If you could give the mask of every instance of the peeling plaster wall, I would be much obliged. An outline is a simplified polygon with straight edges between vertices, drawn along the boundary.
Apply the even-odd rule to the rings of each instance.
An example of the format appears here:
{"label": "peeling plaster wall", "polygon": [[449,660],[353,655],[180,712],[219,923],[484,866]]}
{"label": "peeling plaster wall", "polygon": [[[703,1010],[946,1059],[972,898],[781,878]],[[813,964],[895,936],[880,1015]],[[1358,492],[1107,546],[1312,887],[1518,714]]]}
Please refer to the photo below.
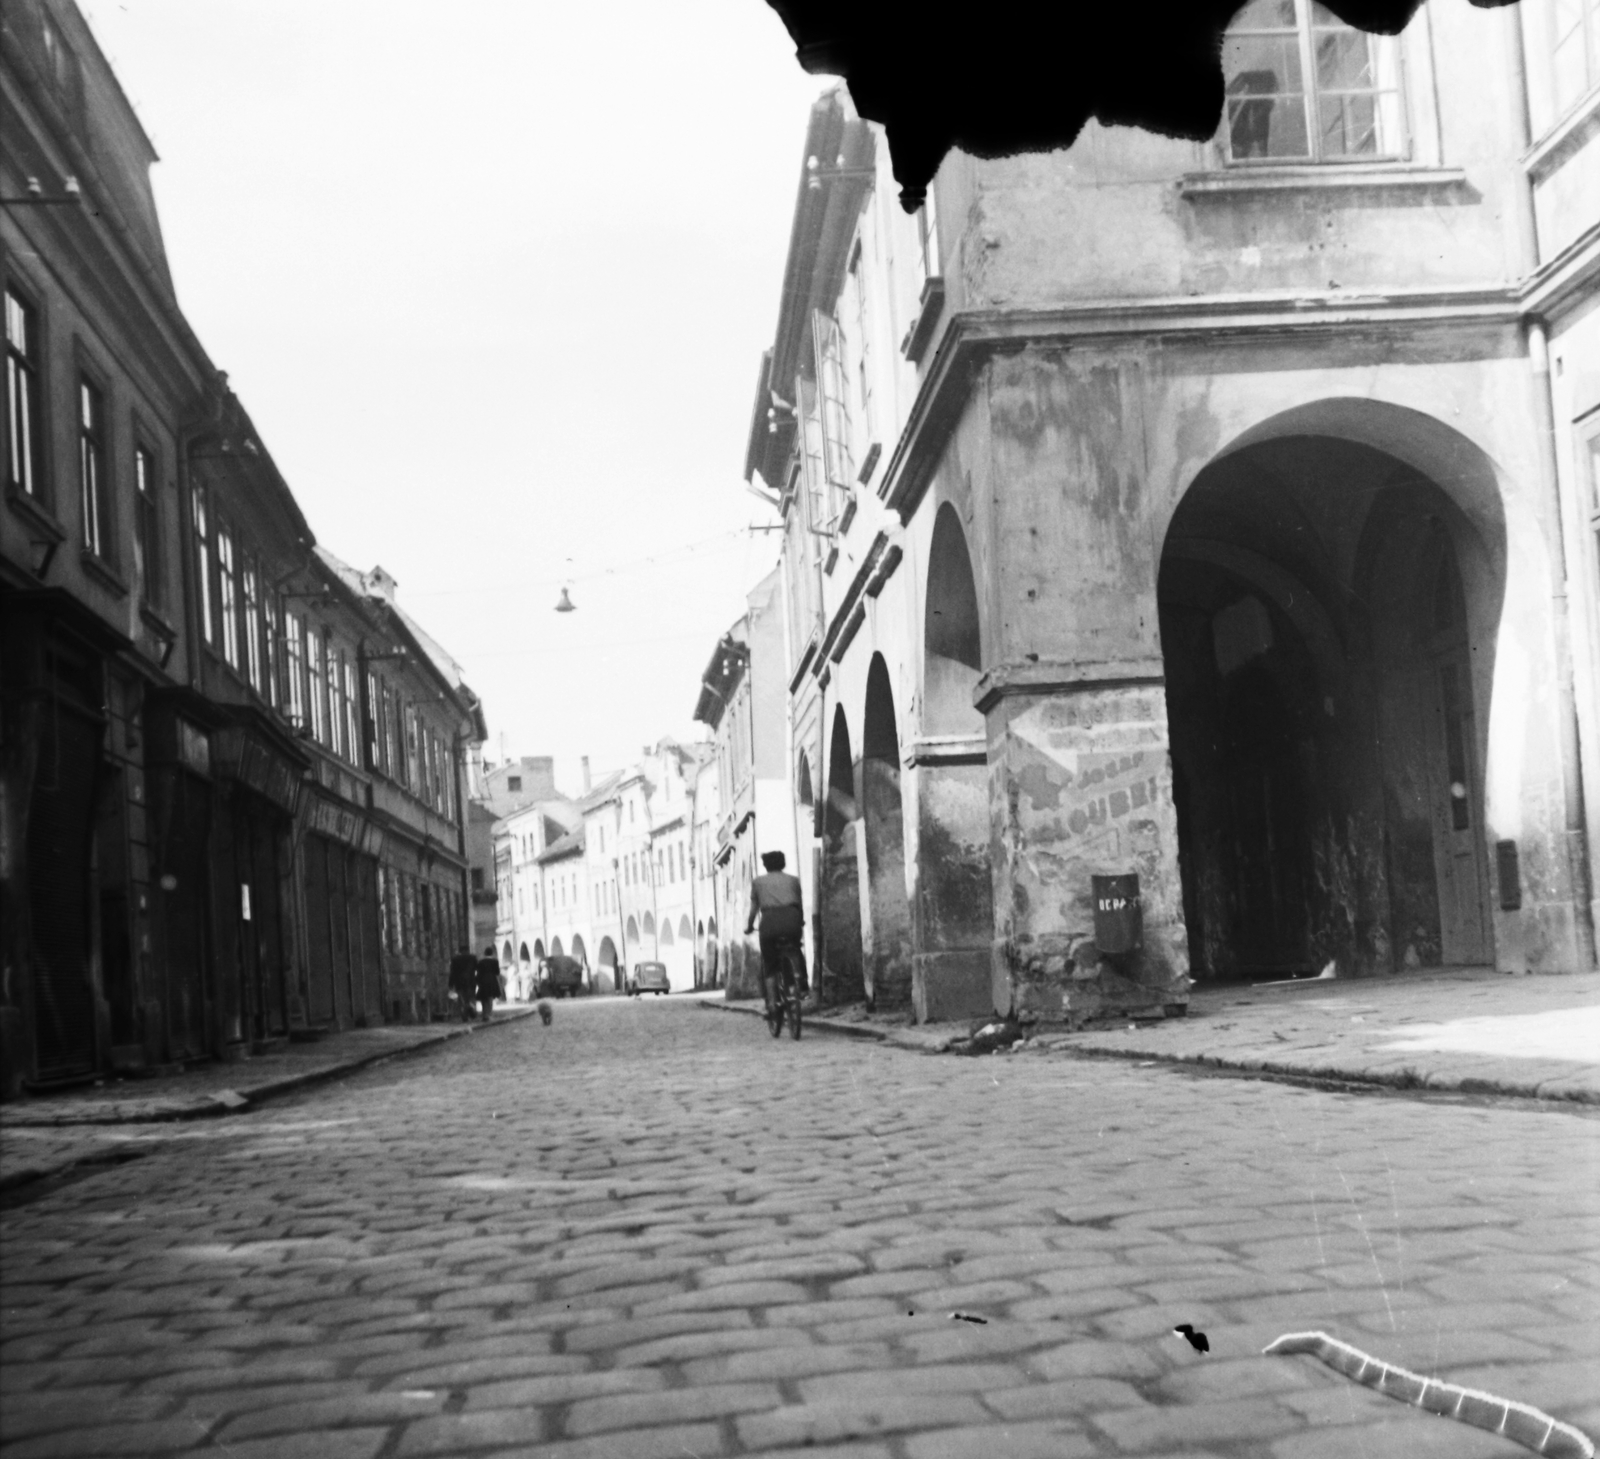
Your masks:
{"label": "peeling plaster wall", "polygon": [[[989,767],[996,929],[1000,945],[995,1004],[1023,1018],[1090,1016],[1115,1008],[1155,1008],[1187,1001],[1187,951],[1176,855],[1176,829],[1167,756],[1164,696],[1158,687],[1088,689],[1076,694],[1037,699],[1007,698],[990,715]],[[1096,950],[1091,888],[1092,874],[1138,872],[1143,900],[1144,949],[1114,964]]]}

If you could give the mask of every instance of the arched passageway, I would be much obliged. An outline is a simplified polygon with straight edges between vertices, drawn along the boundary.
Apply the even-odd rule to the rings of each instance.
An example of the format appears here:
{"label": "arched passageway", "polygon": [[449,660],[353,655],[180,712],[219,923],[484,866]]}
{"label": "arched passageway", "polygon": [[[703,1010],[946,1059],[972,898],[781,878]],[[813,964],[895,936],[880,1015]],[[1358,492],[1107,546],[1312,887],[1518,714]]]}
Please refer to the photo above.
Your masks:
{"label": "arched passageway", "polygon": [[676,945],[670,918],[664,917],[661,922],[659,936],[659,945],[663,948],[671,947]]}
{"label": "arched passageway", "polygon": [[570,956],[587,967],[587,957],[585,945],[581,935],[573,934]]}
{"label": "arched passageway", "polygon": [[881,654],[875,654],[869,664],[863,734],[860,801],[866,851],[869,918],[865,941],[868,949],[867,997],[879,1010],[908,1007],[912,1001],[911,914],[907,894],[900,753],[894,702],[886,664]]}
{"label": "arched passageway", "polygon": [[639,929],[636,919],[630,914],[626,921],[624,932],[626,941],[635,951],[636,956],[639,946]]}
{"label": "arched passageway", "polygon": [[503,945],[501,956],[501,961],[503,965],[508,966],[512,965],[514,961],[514,954],[511,942],[508,939]]}
{"label": "arched passageway", "polygon": [[552,937],[551,950],[551,956],[556,957],[564,955],[562,940],[559,936]]}
{"label": "arched passageway", "polygon": [[598,965],[602,968],[615,969],[617,964],[617,954],[615,945],[609,936],[604,936],[599,946],[597,957]]}
{"label": "arched passageway", "polygon": [[542,939],[536,939],[533,950],[535,961],[542,960],[545,956],[545,948]]}
{"label": "arched passageway", "polygon": [[694,937],[688,916],[685,914],[680,917],[678,932],[679,940],[684,943],[690,943]]}
{"label": "arched passageway", "polygon": [[955,508],[945,502],[936,516],[929,556],[924,629],[924,733],[931,735],[982,735],[985,722],[973,704],[972,694],[982,669],[980,623],[977,597],[967,544]]}
{"label": "arched passageway", "polygon": [[1384,451],[1339,437],[1303,435],[1262,440],[1217,459],[1198,476],[1174,516],[1163,551],[1158,593],[1185,914],[1194,978],[1279,977],[1333,968],[1345,975],[1494,961],[1482,762],[1505,544],[1488,541],[1441,485]]}
{"label": "arched passageway", "polygon": [[656,924],[652,913],[647,911],[643,915],[642,931],[644,938],[654,941],[656,934]]}
{"label": "arched passageway", "polygon": [[525,942],[521,944],[520,953],[520,961],[525,964],[530,963],[530,952],[527,944]]}
{"label": "arched passageway", "polygon": [[822,934],[817,985],[820,999],[828,1004],[853,1002],[864,996],[860,886],[854,770],[849,734],[842,707],[835,710],[830,749],[826,799],[823,813],[824,883],[820,900]]}
{"label": "arched passageway", "polygon": [[919,1019],[945,1019],[987,1014],[992,1008],[994,917],[984,719],[971,698],[982,669],[979,607],[967,543],[954,506],[944,503],[936,516],[929,556],[924,613],[922,744],[919,749],[916,788],[918,811],[914,913],[913,1000]]}

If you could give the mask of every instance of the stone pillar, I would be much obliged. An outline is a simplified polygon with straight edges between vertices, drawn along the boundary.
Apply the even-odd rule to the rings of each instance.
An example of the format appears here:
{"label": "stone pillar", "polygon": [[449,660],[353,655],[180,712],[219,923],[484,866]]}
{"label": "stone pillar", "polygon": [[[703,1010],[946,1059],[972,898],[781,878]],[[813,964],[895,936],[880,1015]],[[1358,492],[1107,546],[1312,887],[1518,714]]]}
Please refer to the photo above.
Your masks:
{"label": "stone pillar", "polygon": [[867,996],[878,1011],[900,1010],[912,1005],[912,917],[907,891],[900,765],[887,760],[866,757],[859,765],[859,802],[864,833],[866,868],[866,921],[865,932]]}
{"label": "stone pillar", "polygon": [[994,925],[987,767],[981,742],[966,751],[918,746],[914,753],[918,834],[912,933],[912,1004],[919,1023],[985,1016],[992,1011],[991,970]]}
{"label": "stone pillar", "polygon": [[814,979],[821,1002],[834,1005],[857,1001],[865,996],[862,955],[861,891],[858,880],[857,821],[835,814],[831,807],[824,842],[822,881],[818,894],[821,934],[819,977]]}
{"label": "stone pillar", "polygon": [[[994,997],[997,1008],[1023,1020],[1068,1020],[1142,1012],[1176,1011],[1188,1003],[1188,965],[1164,695],[1157,664],[1095,665],[1095,678],[1072,665],[1001,665],[983,675],[976,698],[988,721],[989,788],[995,908]],[[1143,949],[1117,958],[1101,956],[1096,946],[1091,876],[1132,872],[1139,875],[1143,909]]]}

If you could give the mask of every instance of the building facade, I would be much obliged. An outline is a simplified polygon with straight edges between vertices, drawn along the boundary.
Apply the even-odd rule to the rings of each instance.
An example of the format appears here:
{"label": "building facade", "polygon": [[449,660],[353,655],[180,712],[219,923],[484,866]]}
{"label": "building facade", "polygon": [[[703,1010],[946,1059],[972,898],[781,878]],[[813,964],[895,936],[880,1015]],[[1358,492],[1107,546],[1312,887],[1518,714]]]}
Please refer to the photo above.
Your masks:
{"label": "building facade", "polygon": [[[790,627],[789,776],[796,802],[816,809],[824,966],[878,1004],[933,1018],[1005,1013],[1036,1019],[1183,1007],[1192,980],[1334,971],[1346,977],[1452,964],[1548,972],[1592,967],[1596,677],[1592,331],[1600,193],[1592,61],[1579,77],[1569,12],[1536,0],[1507,12],[1425,6],[1397,38],[1353,32],[1308,2],[1243,9],[1226,39],[1227,115],[1216,139],[1200,145],[1091,124],[1068,151],[989,161],[951,154],[917,217],[898,209],[882,139],[835,90],[812,108],[775,340],[762,365],[746,463],[784,512],[783,599]],[[1096,879],[1136,877],[1143,932],[1125,949],[1096,924]],[[1106,906],[1129,885],[1098,882]]]}
{"label": "building facade", "polygon": [[241,404],[193,336],[176,304],[148,178],[154,152],[77,9],[65,0],[18,0],[0,24],[0,272],[6,313],[5,506],[0,515],[0,1094],[114,1071],[244,1055],[304,1031],[438,1011],[446,944],[466,929],[461,765],[484,731],[480,706],[445,653],[396,607],[387,574],[358,575],[323,551]]}
{"label": "building facade", "polygon": [[[745,933],[753,879],[762,872],[761,855],[781,851],[790,870],[800,876],[810,924],[804,940],[809,961],[815,952],[815,884],[810,855],[799,855],[796,797],[784,770],[791,756],[785,718],[788,653],[780,570],[774,570],[747,595],[747,612],[720,640],[702,677],[694,718],[711,732],[710,752],[705,771],[714,777],[717,819],[708,825],[710,845],[700,854],[707,859],[713,910],[710,937],[718,982],[732,999],[761,997],[758,938]],[[839,990],[835,1002],[849,995]]]}

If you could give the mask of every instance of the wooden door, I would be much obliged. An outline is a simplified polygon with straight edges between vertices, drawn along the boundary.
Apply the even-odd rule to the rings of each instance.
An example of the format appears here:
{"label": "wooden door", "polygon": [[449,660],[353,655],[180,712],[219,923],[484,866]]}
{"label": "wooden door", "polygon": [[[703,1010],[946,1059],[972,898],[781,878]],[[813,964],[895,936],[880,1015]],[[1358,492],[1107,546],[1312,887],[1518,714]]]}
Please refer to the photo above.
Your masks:
{"label": "wooden door", "polygon": [[1492,945],[1487,916],[1487,874],[1482,814],[1482,778],[1477,761],[1477,743],[1469,661],[1463,649],[1443,654],[1432,666],[1430,675],[1433,698],[1434,739],[1430,779],[1436,868],[1438,878],[1442,960],[1446,965],[1485,964],[1492,961]]}

